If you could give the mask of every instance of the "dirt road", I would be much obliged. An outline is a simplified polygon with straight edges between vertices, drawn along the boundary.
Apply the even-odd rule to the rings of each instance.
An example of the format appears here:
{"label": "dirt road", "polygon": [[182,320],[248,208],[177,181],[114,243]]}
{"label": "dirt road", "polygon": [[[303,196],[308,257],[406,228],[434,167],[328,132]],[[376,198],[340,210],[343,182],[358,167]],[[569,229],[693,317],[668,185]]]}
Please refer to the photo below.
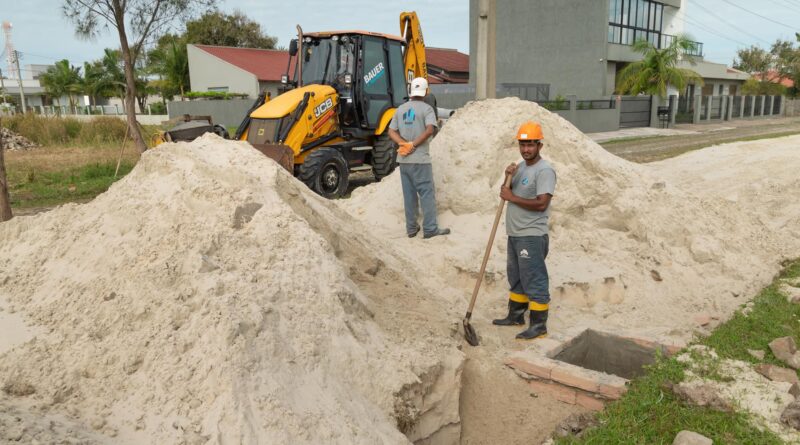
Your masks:
{"label": "dirt road", "polygon": [[685,126],[702,133],[696,134],[667,136],[604,142],[600,144],[610,152],[630,161],[644,163],[667,159],[689,151],[720,144],[746,140],[763,139],[800,134],[800,118],[793,119],[740,121],[736,123],[737,127],[725,127],[725,123],[718,125],[701,125]]}

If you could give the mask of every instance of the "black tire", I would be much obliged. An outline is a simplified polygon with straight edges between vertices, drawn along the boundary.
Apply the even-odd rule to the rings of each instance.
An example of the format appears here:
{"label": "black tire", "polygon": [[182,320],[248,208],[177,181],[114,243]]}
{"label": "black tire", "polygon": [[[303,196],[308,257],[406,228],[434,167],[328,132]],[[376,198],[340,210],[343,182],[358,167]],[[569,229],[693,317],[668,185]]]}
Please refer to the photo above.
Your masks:
{"label": "black tire", "polygon": [[341,152],[335,148],[329,147],[322,147],[315,150],[307,156],[304,162],[299,168],[298,178],[302,181],[310,188],[323,197],[330,199],[341,197],[345,194],[348,188],[349,180],[349,170],[347,162]]}
{"label": "black tire", "polygon": [[219,136],[225,139],[230,139],[229,134],[226,128],[220,125],[214,125],[213,128],[213,132]]}
{"label": "black tire", "polygon": [[372,157],[372,168],[376,181],[379,181],[393,172],[397,164],[397,144],[392,141],[388,136],[389,135],[385,133],[376,138],[373,148]]}

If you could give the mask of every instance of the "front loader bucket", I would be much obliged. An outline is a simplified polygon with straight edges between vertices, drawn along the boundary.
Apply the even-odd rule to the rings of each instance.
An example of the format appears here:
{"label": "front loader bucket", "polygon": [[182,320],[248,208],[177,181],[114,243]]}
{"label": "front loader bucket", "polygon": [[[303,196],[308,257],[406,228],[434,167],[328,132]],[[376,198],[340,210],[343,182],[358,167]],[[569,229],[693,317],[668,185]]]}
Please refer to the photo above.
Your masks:
{"label": "front loader bucket", "polygon": [[255,148],[270,158],[271,158],[277,162],[287,170],[291,174],[293,174],[294,160],[294,151],[289,146],[282,144],[252,144],[254,148]]}

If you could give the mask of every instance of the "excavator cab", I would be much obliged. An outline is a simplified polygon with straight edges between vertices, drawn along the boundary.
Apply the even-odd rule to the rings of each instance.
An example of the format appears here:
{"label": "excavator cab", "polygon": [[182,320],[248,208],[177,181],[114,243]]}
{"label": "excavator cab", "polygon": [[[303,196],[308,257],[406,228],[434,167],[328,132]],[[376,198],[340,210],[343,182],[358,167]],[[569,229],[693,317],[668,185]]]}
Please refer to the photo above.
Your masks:
{"label": "excavator cab", "polygon": [[290,43],[288,73],[282,78],[283,93],[269,101],[257,101],[239,128],[235,137],[249,142],[256,148],[277,161],[322,196],[333,198],[346,194],[350,172],[372,171],[377,181],[390,174],[396,165],[396,146],[388,137],[387,128],[396,108],[408,99],[408,84],[413,77],[427,77],[422,37],[414,12],[401,14],[401,32],[405,26],[406,38],[364,31],[345,31],[304,33],[298,26],[298,37]]}

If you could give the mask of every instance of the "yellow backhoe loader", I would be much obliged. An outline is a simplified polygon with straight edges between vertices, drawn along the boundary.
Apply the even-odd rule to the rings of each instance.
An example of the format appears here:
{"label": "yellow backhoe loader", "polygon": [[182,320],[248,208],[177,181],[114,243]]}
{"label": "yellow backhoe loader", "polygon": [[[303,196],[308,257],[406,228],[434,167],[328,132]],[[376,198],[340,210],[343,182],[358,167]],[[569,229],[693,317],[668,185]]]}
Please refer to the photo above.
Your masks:
{"label": "yellow backhoe loader", "polygon": [[290,41],[288,73],[282,78],[284,92],[270,101],[257,100],[237,130],[234,139],[246,140],[257,149],[277,161],[320,195],[330,198],[342,196],[347,190],[350,172],[371,170],[377,180],[390,174],[396,166],[396,146],[388,136],[387,128],[396,108],[407,100],[409,82],[416,77],[427,77],[424,42],[416,12],[405,12],[400,15],[400,30],[403,37],[363,31],[343,31],[304,33],[298,25],[298,38]]}

